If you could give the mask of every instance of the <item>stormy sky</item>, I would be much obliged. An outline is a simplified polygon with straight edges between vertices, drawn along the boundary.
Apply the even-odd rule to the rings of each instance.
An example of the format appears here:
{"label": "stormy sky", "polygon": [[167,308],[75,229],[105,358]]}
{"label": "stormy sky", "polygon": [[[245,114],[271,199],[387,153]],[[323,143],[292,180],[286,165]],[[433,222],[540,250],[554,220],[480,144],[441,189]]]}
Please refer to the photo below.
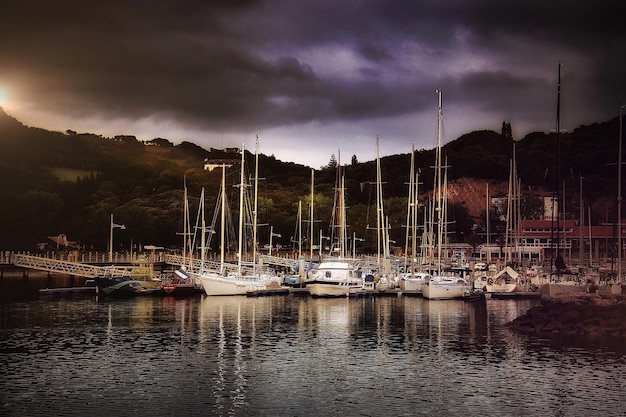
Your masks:
{"label": "stormy sky", "polygon": [[60,131],[71,130],[112,136],[126,134],[145,140],[161,137],[176,143],[190,141],[204,147],[242,146],[252,149],[258,133],[261,153],[318,168],[340,151],[343,163],[355,154],[360,161],[375,159],[375,137],[380,137],[381,155],[409,152],[414,141],[416,148],[434,148],[437,113],[437,89],[443,90],[444,118],[444,143],[474,130],[489,129],[499,131],[503,121],[511,122],[515,139],[534,131],[548,132],[556,126],[557,62],[562,61],[562,128],[571,130],[582,124],[605,121],[617,116],[626,96],[626,2],[622,0],[587,1],[555,0],[386,0],[270,0],[114,0],[99,2],[68,0],[1,0],[0,11],[0,107],[27,125]]}

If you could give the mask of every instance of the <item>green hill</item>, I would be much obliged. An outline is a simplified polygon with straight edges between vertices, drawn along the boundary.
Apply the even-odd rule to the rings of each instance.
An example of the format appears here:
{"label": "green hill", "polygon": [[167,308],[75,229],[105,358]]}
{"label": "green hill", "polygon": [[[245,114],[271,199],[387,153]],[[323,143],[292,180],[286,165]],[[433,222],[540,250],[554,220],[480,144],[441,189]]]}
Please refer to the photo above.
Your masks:
{"label": "green hill", "polygon": [[[125,224],[126,230],[116,230],[116,250],[129,250],[131,244],[179,247],[182,243],[183,188],[185,180],[189,191],[191,214],[195,220],[201,190],[205,188],[207,221],[211,221],[221,178],[220,170],[208,171],[203,168],[206,159],[239,159],[241,155],[213,149],[207,150],[188,142],[175,145],[161,137],[142,143],[133,136],[103,137],[99,135],[53,132],[23,125],[0,110],[0,213],[1,219],[0,250],[35,250],[40,242],[49,242],[47,236],[67,235],[70,240],[76,240],[87,250],[107,250],[110,225],[110,214],[114,214],[115,222]],[[604,123],[581,127],[561,136],[561,177],[566,190],[566,204],[573,212],[578,205],[580,174],[584,177],[585,205],[591,205],[596,222],[606,221],[607,212],[612,212],[616,191],[616,170],[619,121],[615,119]],[[296,232],[298,202],[302,201],[303,219],[308,220],[311,171],[308,167],[278,160],[270,156],[259,155],[259,223],[271,225],[281,236],[279,242],[287,246]],[[493,131],[478,131],[466,134],[444,146],[450,167],[448,175],[451,186],[458,180],[507,184],[513,140]],[[375,180],[375,162],[371,161],[345,165],[348,211],[349,234],[367,238],[372,249],[372,233],[367,231],[367,225],[375,223],[374,189],[367,184]],[[516,147],[519,175],[525,190],[550,190],[554,179],[554,159],[555,135],[533,133],[518,141]],[[409,153],[382,157],[381,164],[385,186],[386,210],[392,226],[391,239],[403,242],[410,157]],[[315,171],[316,228],[321,227],[324,235],[328,235],[336,171],[332,166]],[[481,226],[481,208],[468,202],[477,200],[473,195],[460,195],[450,212],[456,217],[455,240],[464,240]],[[415,151],[416,166],[421,169],[422,190],[426,194],[432,187],[434,150]],[[231,207],[237,207],[238,201],[239,164],[227,169],[227,190]],[[246,150],[245,157],[248,171],[253,173],[255,157]],[[269,226],[258,229],[261,244],[269,240]],[[460,187],[459,193],[474,191],[476,187]]]}

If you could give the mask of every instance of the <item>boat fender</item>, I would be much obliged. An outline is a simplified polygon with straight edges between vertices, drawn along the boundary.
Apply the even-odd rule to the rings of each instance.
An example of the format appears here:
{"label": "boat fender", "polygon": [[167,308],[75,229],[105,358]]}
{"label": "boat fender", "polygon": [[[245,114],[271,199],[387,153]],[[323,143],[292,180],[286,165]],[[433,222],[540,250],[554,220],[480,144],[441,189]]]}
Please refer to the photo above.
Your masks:
{"label": "boat fender", "polygon": [[488,284],[491,284],[489,285],[493,284],[493,279],[491,278],[488,279]]}

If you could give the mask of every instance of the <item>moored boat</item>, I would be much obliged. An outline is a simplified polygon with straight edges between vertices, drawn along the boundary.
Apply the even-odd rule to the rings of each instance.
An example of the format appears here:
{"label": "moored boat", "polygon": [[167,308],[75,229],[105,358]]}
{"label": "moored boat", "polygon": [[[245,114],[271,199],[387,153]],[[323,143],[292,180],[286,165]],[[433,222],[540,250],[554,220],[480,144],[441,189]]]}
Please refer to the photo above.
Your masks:
{"label": "moored boat", "polygon": [[[306,286],[312,296],[317,297],[333,297],[344,296],[365,290],[366,286],[365,279],[361,271],[353,260],[346,258],[346,251],[345,247],[346,237],[346,216],[345,193],[345,180],[341,173],[341,165],[338,164],[337,186],[335,195],[337,215],[337,226],[339,231],[336,245],[336,251],[339,257],[328,258],[324,259],[316,268],[309,272],[310,277],[306,282]],[[370,286],[373,287],[373,281]]]}
{"label": "moored boat", "polygon": [[244,272],[238,272],[234,271],[221,274],[218,272],[207,272],[199,275],[206,295],[212,296],[233,295],[245,295],[250,291],[256,291],[281,287],[281,281],[278,276],[271,274],[261,274],[257,273],[248,275]]}
{"label": "moored boat", "polygon": [[[435,196],[431,210],[433,214],[429,227],[429,242],[433,242],[437,247],[436,255],[430,256],[434,262],[432,277],[424,283],[422,293],[425,298],[434,300],[462,298],[464,294],[469,291],[467,280],[454,272],[444,273],[445,266],[442,257],[442,253],[445,246],[445,237],[447,234],[447,176],[443,175],[442,170],[444,168],[442,164],[441,145],[441,134],[443,122],[442,95],[441,90],[437,90],[438,98],[438,119],[436,135],[437,140],[436,155],[434,191]],[[437,232],[434,231],[436,225]]]}
{"label": "moored boat", "polygon": [[[225,188],[225,166],[222,167],[221,201],[220,254],[220,269],[201,269],[198,277],[207,296],[247,295],[248,291],[256,291],[281,287],[282,278],[271,271],[262,269],[256,265],[256,254],[253,255],[253,266],[249,268],[242,265],[244,250],[243,246],[245,238],[243,233],[245,205],[244,201],[246,184],[245,179],[245,153],[242,146],[241,169],[239,189],[239,221],[237,265],[235,270],[227,266],[224,261],[226,197]],[[256,214],[257,210],[253,210],[253,227],[256,231]],[[202,247],[205,247],[204,237],[206,232],[203,227],[202,236]],[[255,182],[259,176],[255,174]]]}
{"label": "moored boat", "polygon": [[489,293],[509,293],[518,290],[519,273],[518,273],[510,267],[508,265],[506,268],[499,272],[494,276],[485,277],[485,276],[477,278],[474,282],[474,288],[483,290]]}
{"label": "moored boat", "polygon": [[161,278],[154,274],[153,265],[143,257],[138,259],[128,271],[121,273],[124,270],[113,266],[104,274],[93,278],[93,282],[96,288],[96,293],[101,295],[127,297],[139,295],[146,295],[156,293],[161,291]]}
{"label": "moored boat", "polygon": [[96,277],[96,294],[100,296],[105,296],[121,298],[127,298],[137,296],[156,295],[162,292],[161,286],[151,285],[149,281],[142,281],[131,279],[124,277],[114,281],[106,281],[111,285],[103,284],[104,281],[99,281]]}
{"label": "moored boat", "polygon": [[351,293],[364,290],[364,280],[357,269],[347,260],[344,259],[340,260],[326,260],[319,264],[311,273],[311,278],[306,283],[306,287],[311,295],[317,297],[332,297],[345,296]]}
{"label": "moored boat", "polygon": [[440,300],[445,299],[459,299],[464,297],[464,295],[470,291],[468,282],[463,278],[455,274],[449,275],[435,275],[429,280],[424,283],[422,292],[425,299],[431,299]]}
{"label": "moored boat", "polygon": [[197,286],[193,279],[187,271],[181,268],[182,269],[177,270],[170,274],[162,280],[162,288],[165,295],[179,297],[190,296],[196,293],[203,288]]}
{"label": "moored boat", "polygon": [[400,287],[403,291],[409,291],[418,293],[422,293],[424,283],[430,280],[433,277],[427,272],[414,272],[412,273],[407,273],[401,278],[399,283]]}

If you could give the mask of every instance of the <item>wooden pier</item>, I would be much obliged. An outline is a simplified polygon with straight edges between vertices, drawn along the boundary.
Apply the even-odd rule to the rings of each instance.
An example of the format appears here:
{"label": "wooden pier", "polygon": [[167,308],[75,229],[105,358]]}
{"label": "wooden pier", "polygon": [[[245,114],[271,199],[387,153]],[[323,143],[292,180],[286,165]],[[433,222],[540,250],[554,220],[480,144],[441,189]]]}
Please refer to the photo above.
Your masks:
{"label": "wooden pier", "polygon": [[540,292],[499,292],[495,293],[489,293],[492,299],[521,299],[536,298],[540,298],[541,296]]}
{"label": "wooden pier", "polygon": [[91,294],[96,295],[96,286],[84,286],[82,287],[77,287],[55,288],[47,288],[39,289],[39,294],[43,296],[72,296],[81,294],[85,294],[89,295]]}
{"label": "wooden pier", "polygon": [[247,296],[250,297],[273,296],[276,295],[288,295],[291,293],[290,288],[286,287],[281,287],[279,288],[259,289],[255,290],[251,290],[247,291]]}

